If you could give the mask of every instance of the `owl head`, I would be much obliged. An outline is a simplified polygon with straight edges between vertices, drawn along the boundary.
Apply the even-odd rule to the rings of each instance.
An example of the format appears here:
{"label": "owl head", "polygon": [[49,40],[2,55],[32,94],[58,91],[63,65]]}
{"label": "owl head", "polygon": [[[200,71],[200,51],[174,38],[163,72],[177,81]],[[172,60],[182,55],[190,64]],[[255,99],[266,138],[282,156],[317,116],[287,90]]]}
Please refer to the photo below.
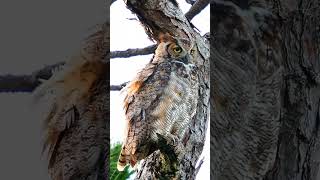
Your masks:
{"label": "owl head", "polygon": [[154,60],[159,61],[169,60],[180,61],[185,64],[188,64],[193,62],[193,61],[197,56],[197,51],[196,46],[189,41],[190,40],[175,38],[167,34],[163,34],[165,35],[160,36],[160,42],[155,52],[155,56]]}

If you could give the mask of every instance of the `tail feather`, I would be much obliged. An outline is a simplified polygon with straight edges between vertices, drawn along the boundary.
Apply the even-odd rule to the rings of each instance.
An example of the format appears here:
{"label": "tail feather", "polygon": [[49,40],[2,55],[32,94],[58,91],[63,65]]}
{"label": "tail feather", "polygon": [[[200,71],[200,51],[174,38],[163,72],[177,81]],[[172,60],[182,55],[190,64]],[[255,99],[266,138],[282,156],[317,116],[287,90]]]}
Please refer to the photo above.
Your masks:
{"label": "tail feather", "polygon": [[130,164],[132,168],[133,167],[136,165],[136,161],[133,155],[131,154],[127,151],[126,152],[125,146],[123,146],[121,151],[119,157],[118,161],[117,166],[118,171],[123,171],[128,164]]}

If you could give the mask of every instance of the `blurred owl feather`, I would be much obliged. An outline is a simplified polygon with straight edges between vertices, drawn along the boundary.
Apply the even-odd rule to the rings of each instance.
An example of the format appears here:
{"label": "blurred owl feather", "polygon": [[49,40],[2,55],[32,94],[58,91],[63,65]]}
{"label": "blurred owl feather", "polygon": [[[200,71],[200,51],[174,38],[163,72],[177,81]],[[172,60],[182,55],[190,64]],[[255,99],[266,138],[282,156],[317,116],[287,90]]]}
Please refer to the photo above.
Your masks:
{"label": "blurred owl feather", "polygon": [[108,168],[106,167],[108,151],[107,146],[107,139],[108,135],[106,130],[109,116],[108,112],[109,98],[105,92],[108,92],[109,78],[108,65],[105,60],[109,52],[109,37],[108,28],[109,24],[106,23],[95,27],[96,32],[85,39],[78,54],[74,55],[62,68],[55,72],[53,76],[38,87],[33,94],[35,104],[44,101],[48,104],[48,108],[44,118],[44,138],[43,153],[47,152],[49,174],[53,180],[67,180],[71,179],[90,180],[106,179]]}

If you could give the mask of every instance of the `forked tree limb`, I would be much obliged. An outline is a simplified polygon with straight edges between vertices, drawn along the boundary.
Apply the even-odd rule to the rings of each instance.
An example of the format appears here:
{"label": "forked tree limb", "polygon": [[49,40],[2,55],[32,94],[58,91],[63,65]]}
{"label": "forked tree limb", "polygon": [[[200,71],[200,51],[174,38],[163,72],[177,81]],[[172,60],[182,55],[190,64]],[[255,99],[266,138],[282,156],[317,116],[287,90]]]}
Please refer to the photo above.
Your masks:
{"label": "forked tree limb", "polygon": [[191,7],[187,13],[185,15],[187,19],[191,21],[194,17],[202,11],[205,7],[209,5],[210,1],[211,0],[197,0]]}

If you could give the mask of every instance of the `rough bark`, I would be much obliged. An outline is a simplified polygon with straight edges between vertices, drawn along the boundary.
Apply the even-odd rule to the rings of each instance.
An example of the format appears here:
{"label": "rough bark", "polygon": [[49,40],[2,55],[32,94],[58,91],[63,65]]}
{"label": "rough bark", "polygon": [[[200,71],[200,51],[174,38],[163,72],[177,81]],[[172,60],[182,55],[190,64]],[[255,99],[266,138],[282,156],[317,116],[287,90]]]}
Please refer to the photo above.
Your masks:
{"label": "rough bark", "polygon": [[318,175],[320,159],[319,133],[320,111],[320,51],[319,47],[320,29],[320,4],[318,0],[304,1],[300,0],[290,1],[275,1],[268,6],[273,8],[273,13],[279,13],[280,25],[280,32],[282,40],[281,45],[282,55],[282,64],[284,68],[283,77],[284,77],[282,89],[281,124],[278,145],[277,157],[273,167],[268,173],[265,179],[276,179],[287,180],[291,179],[312,180],[318,180],[320,176]]}
{"label": "rough bark", "polygon": [[[187,149],[192,149],[186,153],[182,161],[178,163],[177,172],[174,172],[174,176],[180,179],[194,179],[195,177],[196,163],[202,151],[205,138],[205,133],[207,129],[207,124],[209,109],[209,49],[209,45],[205,43],[204,38],[199,35],[191,26],[189,22],[177,5],[175,1],[157,0],[142,0],[144,1],[127,0],[125,2],[130,10],[136,14],[145,28],[147,33],[151,39],[158,40],[158,35],[161,33],[168,33],[176,37],[188,39],[196,43],[201,56],[195,63],[199,67],[200,91],[199,89],[200,96],[197,109],[197,113],[189,130],[183,142]],[[148,157],[142,165],[141,169],[138,173],[136,179],[158,179],[172,176],[172,172],[166,170],[168,165],[165,163],[163,154],[158,151],[156,151]],[[160,168],[162,171],[158,172]]]}
{"label": "rough bark", "polygon": [[308,180],[316,180],[320,178],[318,174],[320,157],[319,153],[320,87],[319,32],[320,12],[319,1],[314,0],[308,1],[297,0],[273,1],[229,1],[213,0],[212,4],[211,19],[212,34],[211,41],[211,87],[212,106],[211,137],[211,179],[245,179],[288,180],[299,179]]}

